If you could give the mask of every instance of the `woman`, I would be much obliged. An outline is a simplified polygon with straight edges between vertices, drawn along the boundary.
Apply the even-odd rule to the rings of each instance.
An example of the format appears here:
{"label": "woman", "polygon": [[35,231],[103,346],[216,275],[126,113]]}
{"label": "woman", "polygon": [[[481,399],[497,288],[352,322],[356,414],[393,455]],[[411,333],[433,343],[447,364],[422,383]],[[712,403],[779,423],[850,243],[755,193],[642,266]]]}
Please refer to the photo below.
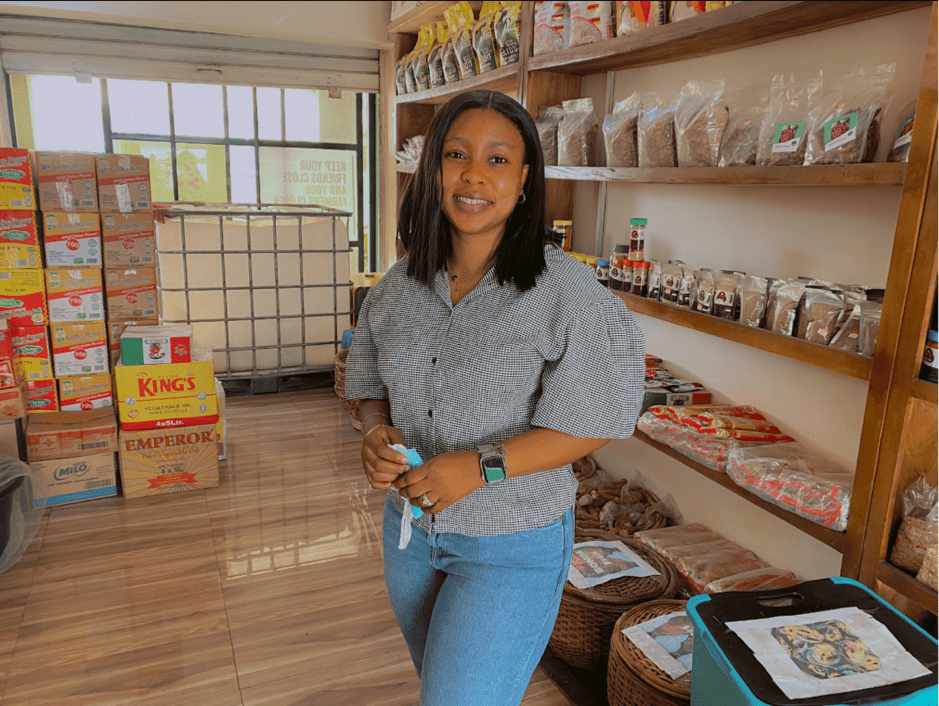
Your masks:
{"label": "woman", "polygon": [[[371,487],[388,490],[383,527],[385,577],[393,608],[421,681],[421,705],[502,706],[519,703],[553,629],[570,560],[576,483],[569,464],[614,439],[631,436],[640,406],[644,376],[643,335],[622,302],[597,283],[595,274],[546,239],[544,166],[537,129],[522,106],[500,93],[477,91],[458,95],[440,109],[430,124],[418,169],[405,190],[399,216],[399,236],[407,252],[370,291],[362,307],[346,369],[346,398],[359,400],[364,429],[362,462]],[[402,514],[412,506],[424,510],[405,549],[398,549]],[[417,449],[424,463],[412,469],[391,443]]]}

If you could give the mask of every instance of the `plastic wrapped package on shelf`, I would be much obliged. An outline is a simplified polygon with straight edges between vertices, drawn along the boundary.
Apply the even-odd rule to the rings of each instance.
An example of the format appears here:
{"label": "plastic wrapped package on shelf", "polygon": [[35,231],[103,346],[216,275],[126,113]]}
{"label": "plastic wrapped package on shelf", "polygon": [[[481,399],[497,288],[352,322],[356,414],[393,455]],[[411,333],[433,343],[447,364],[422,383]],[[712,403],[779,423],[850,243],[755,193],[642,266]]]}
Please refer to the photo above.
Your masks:
{"label": "plastic wrapped package on shelf", "polygon": [[288,207],[282,210],[186,212],[170,211],[162,223],[157,223],[157,244],[160,269],[161,311],[164,323],[192,323],[195,347],[214,349],[215,372],[222,377],[240,374],[273,374],[304,371],[321,366],[331,367],[340,333],[348,327],[350,274],[348,230],[345,217]]}

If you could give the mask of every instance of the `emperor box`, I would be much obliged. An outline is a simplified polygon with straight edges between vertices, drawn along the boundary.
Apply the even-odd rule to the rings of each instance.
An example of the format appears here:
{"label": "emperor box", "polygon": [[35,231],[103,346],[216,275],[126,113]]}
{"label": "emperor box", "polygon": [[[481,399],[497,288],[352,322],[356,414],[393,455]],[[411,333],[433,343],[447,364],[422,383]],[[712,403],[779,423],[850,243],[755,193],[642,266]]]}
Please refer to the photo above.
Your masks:
{"label": "emperor box", "polygon": [[139,430],[135,431],[121,430],[120,435],[120,469],[124,496],[129,498],[199,489],[217,486],[219,481],[218,464],[218,444],[215,424],[208,424],[170,429]]}

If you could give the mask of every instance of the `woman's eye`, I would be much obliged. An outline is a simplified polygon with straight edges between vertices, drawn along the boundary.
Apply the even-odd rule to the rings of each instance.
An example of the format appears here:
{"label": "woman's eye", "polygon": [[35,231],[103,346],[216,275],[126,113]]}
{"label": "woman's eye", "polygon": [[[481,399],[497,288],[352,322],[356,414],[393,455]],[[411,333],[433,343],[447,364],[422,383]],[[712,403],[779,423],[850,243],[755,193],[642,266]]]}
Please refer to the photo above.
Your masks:
{"label": "woman's eye", "polygon": [[465,156],[461,153],[456,151],[451,151],[445,154],[449,158],[457,159],[461,159]]}
{"label": "woman's eye", "polygon": [[498,164],[502,164],[507,163],[507,161],[504,157],[500,156],[493,156],[492,161]]}

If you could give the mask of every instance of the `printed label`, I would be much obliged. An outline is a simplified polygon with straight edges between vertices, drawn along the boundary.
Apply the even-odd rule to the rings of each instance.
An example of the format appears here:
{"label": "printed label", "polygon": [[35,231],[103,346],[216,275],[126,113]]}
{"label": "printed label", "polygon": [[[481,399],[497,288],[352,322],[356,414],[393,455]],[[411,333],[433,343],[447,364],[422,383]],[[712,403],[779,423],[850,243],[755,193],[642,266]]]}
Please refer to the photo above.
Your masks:
{"label": "printed label", "polygon": [[912,115],[903,122],[898,131],[894,144],[895,149],[910,143],[912,139],[912,134],[914,119]]}
{"label": "printed label", "polygon": [[798,122],[781,122],[777,125],[771,150],[774,153],[787,153],[796,152],[799,148],[805,129],[805,121]]}
{"label": "printed label", "polygon": [[852,141],[857,138],[858,111],[855,111],[824,123],[824,150],[827,151],[840,147]]}

